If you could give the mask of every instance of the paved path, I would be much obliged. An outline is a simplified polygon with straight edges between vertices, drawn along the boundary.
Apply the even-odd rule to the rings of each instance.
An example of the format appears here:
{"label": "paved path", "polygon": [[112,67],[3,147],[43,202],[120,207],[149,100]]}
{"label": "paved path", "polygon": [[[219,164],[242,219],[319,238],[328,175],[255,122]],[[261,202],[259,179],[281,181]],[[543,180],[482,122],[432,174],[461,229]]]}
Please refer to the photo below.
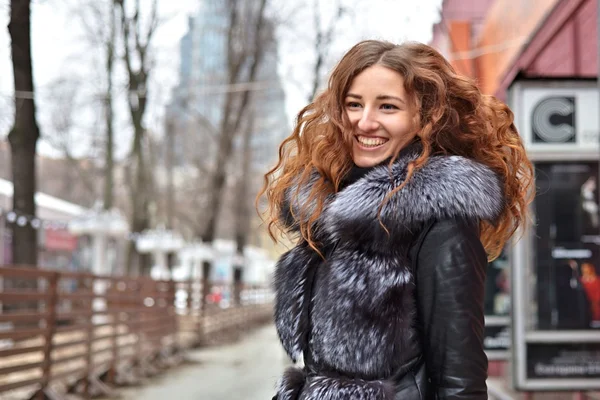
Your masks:
{"label": "paved path", "polygon": [[280,374],[288,364],[287,357],[282,350],[276,335],[274,326],[269,325],[252,332],[236,344],[189,351],[187,357],[191,362],[164,372],[139,388],[119,389],[121,400],[270,400],[274,393],[274,386]]}

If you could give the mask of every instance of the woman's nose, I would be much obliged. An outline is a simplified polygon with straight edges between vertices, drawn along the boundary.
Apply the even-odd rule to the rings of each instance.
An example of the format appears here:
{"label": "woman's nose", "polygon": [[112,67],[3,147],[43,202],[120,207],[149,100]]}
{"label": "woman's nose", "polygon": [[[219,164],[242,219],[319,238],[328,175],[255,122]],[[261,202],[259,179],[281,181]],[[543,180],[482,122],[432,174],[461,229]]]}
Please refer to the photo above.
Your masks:
{"label": "woman's nose", "polygon": [[360,119],[358,122],[358,127],[361,131],[365,132],[369,132],[377,129],[379,125],[378,123],[370,111],[365,109],[362,114]]}

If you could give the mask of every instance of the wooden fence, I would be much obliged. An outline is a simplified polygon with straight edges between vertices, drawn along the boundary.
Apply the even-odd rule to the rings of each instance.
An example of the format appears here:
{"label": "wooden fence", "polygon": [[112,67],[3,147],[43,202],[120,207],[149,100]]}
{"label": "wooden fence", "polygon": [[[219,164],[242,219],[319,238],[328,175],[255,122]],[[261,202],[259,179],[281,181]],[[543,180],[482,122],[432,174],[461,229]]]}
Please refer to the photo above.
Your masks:
{"label": "wooden fence", "polygon": [[[271,320],[272,294],[264,287],[239,286],[198,281],[156,281],[149,278],[105,277],[82,273],[61,272],[17,267],[0,267],[0,354],[0,399],[64,399],[67,393],[86,399],[98,395],[111,395],[114,385],[128,384],[153,375],[181,361],[186,348],[210,342],[227,334],[238,334],[252,325]],[[228,303],[214,293],[239,293],[240,301]]]}

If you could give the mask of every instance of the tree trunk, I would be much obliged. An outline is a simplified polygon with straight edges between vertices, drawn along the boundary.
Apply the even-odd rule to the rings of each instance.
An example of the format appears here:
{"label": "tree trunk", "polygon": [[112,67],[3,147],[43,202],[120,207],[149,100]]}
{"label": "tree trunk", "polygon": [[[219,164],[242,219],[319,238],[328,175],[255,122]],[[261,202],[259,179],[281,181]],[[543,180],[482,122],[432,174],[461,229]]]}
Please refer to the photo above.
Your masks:
{"label": "tree trunk", "polygon": [[[227,165],[232,153],[233,143],[236,134],[239,129],[242,119],[250,99],[250,92],[247,90],[242,93],[238,108],[234,107],[234,103],[237,94],[229,91],[226,96],[224,112],[222,117],[216,164],[213,174],[210,180],[210,195],[208,204],[209,218],[203,232],[200,236],[204,242],[212,242],[215,237],[218,218],[222,203],[222,194],[226,183]],[[236,12],[232,9],[230,16],[227,42],[228,54],[229,86],[239,82],[239,68],[244,65],[247,57],[251,60],[247,81],[252,82],[256,79],[258,68],[263,57],[267,45],[262,39],[262,32],[265,19],[265,12],[267,0],[261,0],[256,18],[254,38],[251,48],[246,50],[240,58],[236,58],[231,49],[235,47],[235,36],[234,25],[237,18]],[[232,7],[236,7],[238,3],[234,1]]]}
{"label": "tree trunk", "polygon": [[252,162],[252,139],[254,131],[254,120],[255,116],[254,112],[248,112],[247,124],[243,139],[242,158],[240,181],[236,187],[237,191],[236,197],[237,201],[236,206],[236,231],[235,236],[237,256],[235,258],[238,265],[234,265],[234,288],[235,286],[234,300],[236,304],[241,304],[241,288],[243,284],[245,264],[244,249],[247,245],[250,232],[250,208],[247,200],[250,196],[250,182]]}
{"label": "tree trunk", "polygon": [[[175,191],[174,184],[175,142],[175,135],[176,133],[172,117],[167,112],[166,121],[166,127],[165,131],[166,139],[166,149],[165,166],[167,177],[165,207],[165,220],[166,228],[172,230],[174,229],[174,201]],[[176,262],[176,253],[170,251],[167,255],[167,266],[171,274]]]}
{"label": "tree trunk", "polygon": [[[203,242],[212,243],[215,238],[218,218],[222,204],[222,195],[225,187],[228,161],[231,156],[234,140],[250,99],[250,92],[246,91],[242,93],[236,108],[234,103],[238,95],[229,90],[226,95],[225,106],[221,122],[217,155],[217,162],[213,173],[209,181],[209,201],[206,209],[209,215],[204,231],[199,235]],[[228,4],[230,8],[227,37],[227,56],[228,84],[232,85],[240,82],[242,68],[248,60],[250,63],[247,81],[252,83],[256,78],[259,64],[262,60],[267,44],[262,36],[267,0],[260,0],[258,11],[255,19],[250,19],[254,29],[254,37],[247,49],[244,45],[246,30],[241,36],[237,33],[238,25],[238,7],[240,3],[236,0],[230,0]],[[202,266],[204,282],[202,296],[204,305],[206,297],[210,292],[209,280],[212,272],[212,261],[204,261]],[[236,53],[235,48],[244,47],[240,53]]]}
{"label": "tree trunk", "polygon": [[113,174],[114,164],[114,143],[113,120],[113,101],[112,97],[114,61],[116,34],[115,9],[114,3],[109,3],[110,13],[110,36],[106,46],[106,65],[107,87],[105,102],[106,132],[105,176],[104,185],[104,199],[103,203],[106,210],[110,210],[113,206],[113,194],[114,178]]}
{"label": "tree trunk", "polygon": [[166,139],[166,143],[165,166],[167,178],[166,186],[165,211],[165,220],[167,229],[173,229],[174,227],[174,170],[175,154],[174,156],[175,148],[174,150],[175,142],[175,130],[173,120],[171,116],[167,113],[166,120],[166,127],[165,131]]}
{"label": "tree trunk", "polygon": [[335,33],[335,29],[340,19],[347,11],[340,0],[336,0],[335,11],[329,24],[325,29],[322,25],[320,6],[320,0],[313,0],[313,24],[315,31],[315,40],[314,44],[315,56],[315,63],[313,66],[313,78],[311,91],[308,96],[308,102],[313,102],[317,94],[322,83],[322,71],[332,43],[333,38]]}
{"label": "tree trunk", "polygon": [[[14,124],[8,136],[11,148],[12,177],[14,186],[13,201],[13,210],[19,215],[26,215],[29,219],[36,215],[36,207],[34,198],[36,190],[36,173],[35,164],[36,146],[39,135],[39,129],[36,121],[33,78],[32,74],[30,8],[30,0],[11,0],[11,18],[8,27],[11,39],[11,50],[14,78],[15,100],[15,115]],[[13,264],[37,266],[37,232],[28,222],[23,226],[15,222],[12,226],[13,237],[12,242]]]}
{"label": "tree trunk", "polygon": [[[132,205],[132,232],[142,233],[149,228],[149,209],[148,205],[149,201],[148,190],[149,183],[142,143],[142,137],[144,133],[144,129],[141,123],[141,119],[135,112],[134,123],[134,139],[133,152],[135,164],[134,178],[130,192]],[[150,256],[138,253],[133,241],[128,248],[128,266],[133,269],[134,275],[148,275],[150,267]]]}
{"label": "tree trunk", "polygon": [[[121,35],[124,52],[123,56],[128,78],[128,85],[129,89],[128,104],[134,130],[134,136],[131,157],[132,155],[135,172],[135,178],[130,186],[130,191],[132,211],[132,220],[131,227],[134,233],[141,233],[148,229],[150,224],[149,199],[151,176],[145,161],[143,145],[146,133],[143,121],[147,104],[147,91],[151,62],[148,57],[148,52],[151,41],[158,24],[157,7],[157,0],[152,1],[150,18],[146,32],[142,34],[140,18],[140,4],[139,0],[134,1],[134,11],[132,17],[127,17],[124,0],[113,0],[120,10],[121,20]],[[126,266],[139,274],[145,275],[149,272],[150,262],[150,255],[138,253],[134,241],[128,246]],[[132,54],[137,58],[137,62],[133,59]]]}

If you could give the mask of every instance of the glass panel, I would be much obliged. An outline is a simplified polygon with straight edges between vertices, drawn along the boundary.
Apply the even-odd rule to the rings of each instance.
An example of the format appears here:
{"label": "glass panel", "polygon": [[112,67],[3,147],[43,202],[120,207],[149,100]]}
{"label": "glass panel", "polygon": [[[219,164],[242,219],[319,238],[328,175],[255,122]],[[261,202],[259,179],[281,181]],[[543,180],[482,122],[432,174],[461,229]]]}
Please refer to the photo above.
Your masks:
{"label": "glass panel", "polygon": [[542,330],[572,330],[600,328],[600,279],[597,275],[600,255],[600,232],[598,206],[598,162],[574,163],[559,162],[561,163],[536,163],[536,175],[537,193],[535,203],[536,222],[534,244],[534,270],[529,283],[535,302],[532,308],[532,328]]}

